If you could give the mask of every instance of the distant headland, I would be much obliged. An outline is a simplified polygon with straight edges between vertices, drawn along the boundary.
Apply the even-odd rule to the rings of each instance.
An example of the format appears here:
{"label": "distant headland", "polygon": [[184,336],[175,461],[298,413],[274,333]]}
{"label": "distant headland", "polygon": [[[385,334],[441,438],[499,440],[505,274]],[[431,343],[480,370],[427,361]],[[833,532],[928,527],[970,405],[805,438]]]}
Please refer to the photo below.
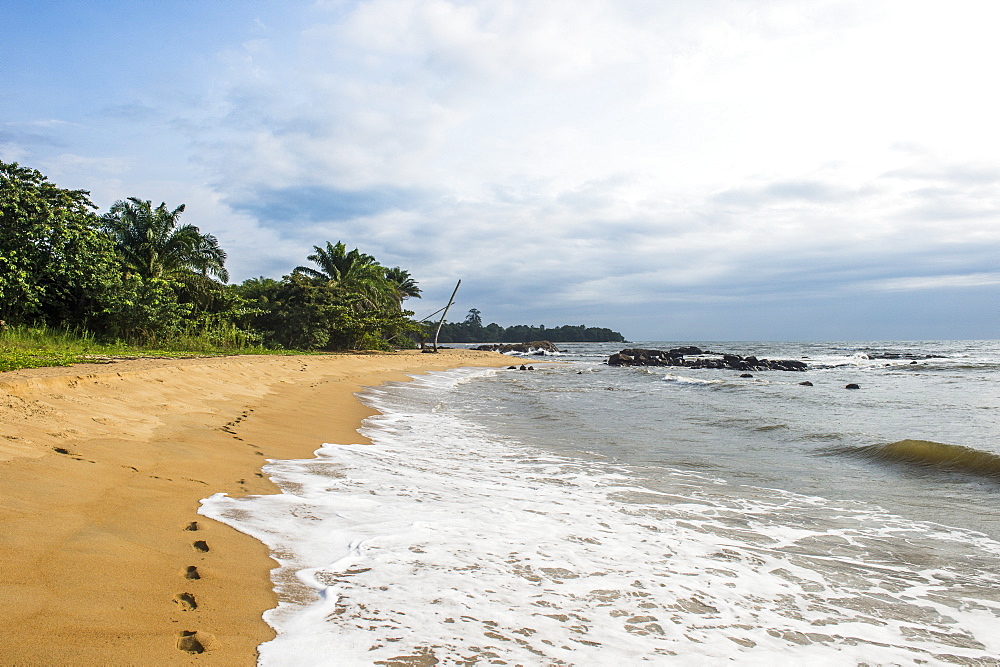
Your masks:
{"label": "distant headland", "polygon": [[625,342],[624,336],[620,333],[607,328],[565,325],[551,328],[545,326],[517,325],[506,327],[493,323],[483,326],[481,313],[478,309],[472,308],[463,322],[445,323],[441,327],[439,342],[444,343],[521,343],[540,340],[555,342]]}

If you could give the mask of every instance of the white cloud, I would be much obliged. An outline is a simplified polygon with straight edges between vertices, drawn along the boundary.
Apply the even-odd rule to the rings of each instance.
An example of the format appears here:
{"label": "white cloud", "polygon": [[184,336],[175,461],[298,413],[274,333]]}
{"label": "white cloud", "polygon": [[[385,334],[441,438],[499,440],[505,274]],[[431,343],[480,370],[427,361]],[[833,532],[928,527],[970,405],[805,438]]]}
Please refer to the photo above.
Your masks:
{"label": "white cloud", "polygon": [[894,292],[899,291],[917,291],[956,288],[981,287],[987,286],[1000,285],[1000,272],[955,275],[921,276],[895,278],[887,280],[875,281],[860,284],[856,287],[869,290]]}
{"label": "white cloud", "polygon": [[17,128],[21,127],[32,128],[50,128],[73,127],[82,127],[78,123],[57,119],[37,119],[35,120],[18,122],[8,121],[1,124],[5,126]]}
{"label": "white cloud", "polygon": [[[960,98],[973,115],[996,102],[982,85],[967,89],[953,82],[984,71],[986,53],[959,51],[926,48],[928,11],[912,4],[808,3],[708,3],[703,13],[662,3],[558,2],[537,3],[376,0],[362,4],[342,22],[308,29],[288,48],[253,49],[231,92],[234,112],[221,119],[245,153],[236,170],[257,156],[274,158],[276,178],[362,187],[382,182],[439,188],[487,199],[492,188],[512,180],[533,180],[542,195],[549,196],[619,172],[651,174],[657,183],[650,196],[681,188],[722,187],[748,177],[791,178],[835,162],[839,180],[855,182],[902,164],[890,144],[902,141],[965,143],[981,129],[958,121],[939,123]],[[838,11],[848,14],[834,30],[822,24]],[[976,151],[988,154],[980,131]]]}
{"label": "white cloud", "polygon": [[[562,301],[597,314],[609,303],[654,306],[686,300],[750,300],[866,290],[930,289],[949,276],[991,275],[1000,246],[1000,95],[992,84],[1000,43],[993,35],[1000,6],[984,0],[957,0],[946,5],[922,0],[711,0],[667,3],[656,0],[368,0],[316,3],[293,20],[262,19],[216,57],[217,70],[196,73],[173,87],[186,93],[157,105],[153,87],[118,105],[114,129],[142,127],[146,135],[124,133],[97,169],[106,190],[185,202],[195,223],[229,241],[232,272],[237,278],[302,263],[312,244],[341,240],[411,270],[433,299],[463,276],[466,293],[528,309],[556,306]],[[144,142],[146,154],[131,153],[134,139]]]}

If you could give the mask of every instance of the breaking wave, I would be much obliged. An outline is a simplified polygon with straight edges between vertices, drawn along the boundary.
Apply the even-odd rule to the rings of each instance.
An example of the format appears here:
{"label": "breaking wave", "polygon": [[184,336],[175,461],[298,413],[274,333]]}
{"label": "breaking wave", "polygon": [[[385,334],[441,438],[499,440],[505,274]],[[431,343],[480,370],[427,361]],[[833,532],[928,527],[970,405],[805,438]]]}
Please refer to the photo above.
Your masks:
{"label": "breaking wave", "polygon": [[840,454],[873,461],[895,463],[950,472],[958,472],[1000,481],[1000,455],[959,445],[946,444],[929,441],[905,439],[897,442],[856,447],[839,448],[828,450],[828,454]]}
{"label": "breaking wave", "polygon": [[672,374],[668,374],[663,377],[663,381],[684,385],[694,385],[699,386],[724,384],[722,380],[694,378]]}

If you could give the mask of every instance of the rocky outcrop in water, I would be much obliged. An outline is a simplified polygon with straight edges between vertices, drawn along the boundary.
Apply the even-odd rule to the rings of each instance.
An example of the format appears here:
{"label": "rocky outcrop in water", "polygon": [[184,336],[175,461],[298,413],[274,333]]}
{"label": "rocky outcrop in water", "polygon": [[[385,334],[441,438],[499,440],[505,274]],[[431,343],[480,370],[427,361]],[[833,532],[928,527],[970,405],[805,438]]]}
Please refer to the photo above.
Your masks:
{"label": "rocky outcrop in water", "polygon": [[560,351],[554,344],[548,341],[531,341],[533,342],[508,344],[495,344],[481,345],[475,348],[476,350],[487,351],[496,351],[502,353],[516,352],[516,353],[540,355],[547,353],[556,353]]}
{"label": "rocky outcrop in water", "polygon": [[919,360],[939,358],[946,358],[942,355],[932,354],[915,354],[907,352],[898,353],[892,352],[866,352],[865,355],[869,360]]}
{"label": "rocky outcrop in water", "polygon": [[764,371],[769,370],[792,371],[807,371],[807,363],[795,360],[777,360],[759,359],[754,356],[743,357],[738,355],[712,352],[691,346],[668,350],[634,349],[626,349],[610,356],[607,362],[609,366],[671,366],[700,369],[724,369],[740,371]]}

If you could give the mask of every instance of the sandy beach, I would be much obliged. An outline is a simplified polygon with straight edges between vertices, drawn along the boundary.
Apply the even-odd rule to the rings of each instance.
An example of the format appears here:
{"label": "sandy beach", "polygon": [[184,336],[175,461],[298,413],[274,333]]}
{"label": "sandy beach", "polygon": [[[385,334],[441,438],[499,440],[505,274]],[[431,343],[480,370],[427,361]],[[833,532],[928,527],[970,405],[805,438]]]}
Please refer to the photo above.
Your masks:
{"label": "sandy beach", "polygon": [[414,353],[278,357],[260,356],[172,360],[132,360],[0,373],[0,609],[4,631],[0,654],[2,664],[255,664],[257,646],[274,636],[260,615],[276,604],[268,572],[274,565],[263,544],[224,525],[197,515],[200,500],[220,491],[235,496],[279,491],[260,471],[266,459],[308,458],[323,442],[364,443],[356,429],[371,412],[353,397],[359,388],[407,378],[407,374],[465,366],[507,366],[513,360],[494,353],[444,349],[437,355]]}

